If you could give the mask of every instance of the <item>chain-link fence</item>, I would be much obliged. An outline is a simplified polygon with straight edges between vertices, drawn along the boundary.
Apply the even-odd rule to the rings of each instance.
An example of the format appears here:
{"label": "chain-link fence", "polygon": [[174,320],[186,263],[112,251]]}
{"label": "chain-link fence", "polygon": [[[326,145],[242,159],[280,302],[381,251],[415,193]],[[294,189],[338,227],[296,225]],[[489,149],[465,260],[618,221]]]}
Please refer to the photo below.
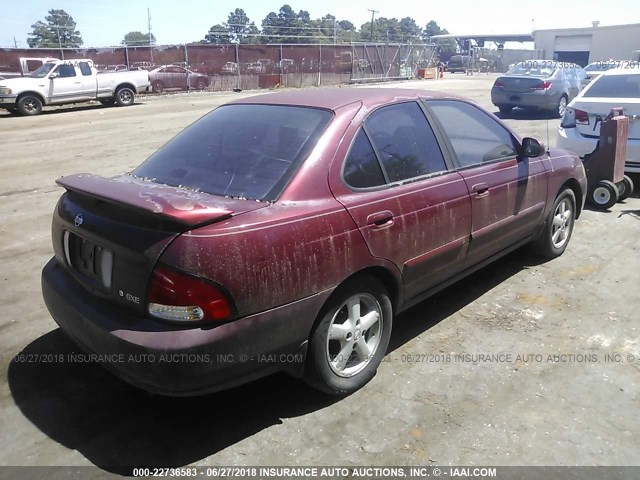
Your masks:
{"label": "chain-link fence", "polygon": [[100,71],[115,71],[131,69],[143,69],[148,71],[153,90],[159,92],[182,89],[225,91],[235,89],[273,88],[277,85],[295,87],[330,85],[352,82],[407,78],[413,77],[419,67],[433,66],[435,48],[427,45],[395,44],[279,45],[195,45],[152,46],[80,49],[0,49],[0,77],[10,77],[28,74],[49,58],[62,58],[67,59],[90,58]]}

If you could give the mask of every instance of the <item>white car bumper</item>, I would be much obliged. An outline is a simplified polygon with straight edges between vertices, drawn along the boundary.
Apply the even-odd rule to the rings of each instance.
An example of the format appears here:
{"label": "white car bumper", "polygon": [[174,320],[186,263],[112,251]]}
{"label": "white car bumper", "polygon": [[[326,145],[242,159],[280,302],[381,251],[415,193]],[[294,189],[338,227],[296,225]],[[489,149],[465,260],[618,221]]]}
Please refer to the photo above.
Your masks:
{"label": "white car bumper", "polygon": [[[578,156],[582,158],[586,155],[594,151],[597,145],[598,139],[584,136],[579,133],[576,128],[565,128],[559,127],[556,142],[556,146],[575,152]],[[640,140],[629,140],[627,144],[627,158],[625,164],[625,172],[640,173]]]}

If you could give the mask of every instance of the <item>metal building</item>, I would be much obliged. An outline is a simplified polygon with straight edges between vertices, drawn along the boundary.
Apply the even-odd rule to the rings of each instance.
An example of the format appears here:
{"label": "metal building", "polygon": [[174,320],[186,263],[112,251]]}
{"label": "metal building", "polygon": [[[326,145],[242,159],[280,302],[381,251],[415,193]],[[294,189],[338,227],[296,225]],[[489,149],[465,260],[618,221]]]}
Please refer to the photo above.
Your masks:
{"label": "metal building", "polygon": [[589,63],[608,59],[623,60],[640,60],[638,56],[640,47],[640,23],[634,24],[607,26],[599,26],[599,21],[594,21],[591,27],[559,29],[537,30],[533,32],[535,48],[544,51],[544,58],[577,63],[583,66]]}

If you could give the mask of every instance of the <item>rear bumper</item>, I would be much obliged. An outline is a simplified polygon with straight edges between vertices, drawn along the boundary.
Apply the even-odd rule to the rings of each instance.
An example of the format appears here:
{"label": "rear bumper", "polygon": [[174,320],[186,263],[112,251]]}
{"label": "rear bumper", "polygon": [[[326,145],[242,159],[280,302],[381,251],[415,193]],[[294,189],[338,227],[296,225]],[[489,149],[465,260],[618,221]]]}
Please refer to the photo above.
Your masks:
{"label": "rear bumper", "polygon": [[543,91],[525,92],[506,92],[492,87],[491,94],[492,103],[496,106],[507,106],[527,108],[537,108],[547,110],[555,110],[563,92],[551,93]]}
{"label": "rear bumper", "polygon": [[[556,146],[575,152],[578,156],[582,158],[586,155],[592,153],[595,149],[599,139],[584,136],[575,128],[565,128],[559,127],[556,139]],[[640,140],[628,140],[627,145],[627,158],[625,164],[625,172],[640,173]]]}
{"label": "rear bumper", "polygon": [[317,314],[330,292],[326,291],[296,302],[215,327],[188,328],[161,323],[148,318],[135,316],[94,297],[74,280],[53,258],[44,268],[42,274],[42,291],[47,308],[62,330],[95,360],[124,380],[145,390],[165,395],[193,395],[220,390],[244,383],[276,371],[286,371],[295,375],[302,374],[306,350],[306,342]]}

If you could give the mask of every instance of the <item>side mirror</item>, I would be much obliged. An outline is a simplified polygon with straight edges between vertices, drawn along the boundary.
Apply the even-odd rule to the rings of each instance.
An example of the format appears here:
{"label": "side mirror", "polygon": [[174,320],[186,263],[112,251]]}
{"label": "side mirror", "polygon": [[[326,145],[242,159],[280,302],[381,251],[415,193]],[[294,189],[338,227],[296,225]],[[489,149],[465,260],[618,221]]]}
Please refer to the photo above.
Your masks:
{"label": "side mirror", "polygon": [[543,154],[544,148],[537,140],[529,137],[525,137],[522,142],[522,145],[520,150],[520,154],[525,157],[537,157]]}
{"label": "side mirror", "polygon": [[59,77],[61,75],[57,72],[54,72],[50,74],[49,79],[52,80]]}

